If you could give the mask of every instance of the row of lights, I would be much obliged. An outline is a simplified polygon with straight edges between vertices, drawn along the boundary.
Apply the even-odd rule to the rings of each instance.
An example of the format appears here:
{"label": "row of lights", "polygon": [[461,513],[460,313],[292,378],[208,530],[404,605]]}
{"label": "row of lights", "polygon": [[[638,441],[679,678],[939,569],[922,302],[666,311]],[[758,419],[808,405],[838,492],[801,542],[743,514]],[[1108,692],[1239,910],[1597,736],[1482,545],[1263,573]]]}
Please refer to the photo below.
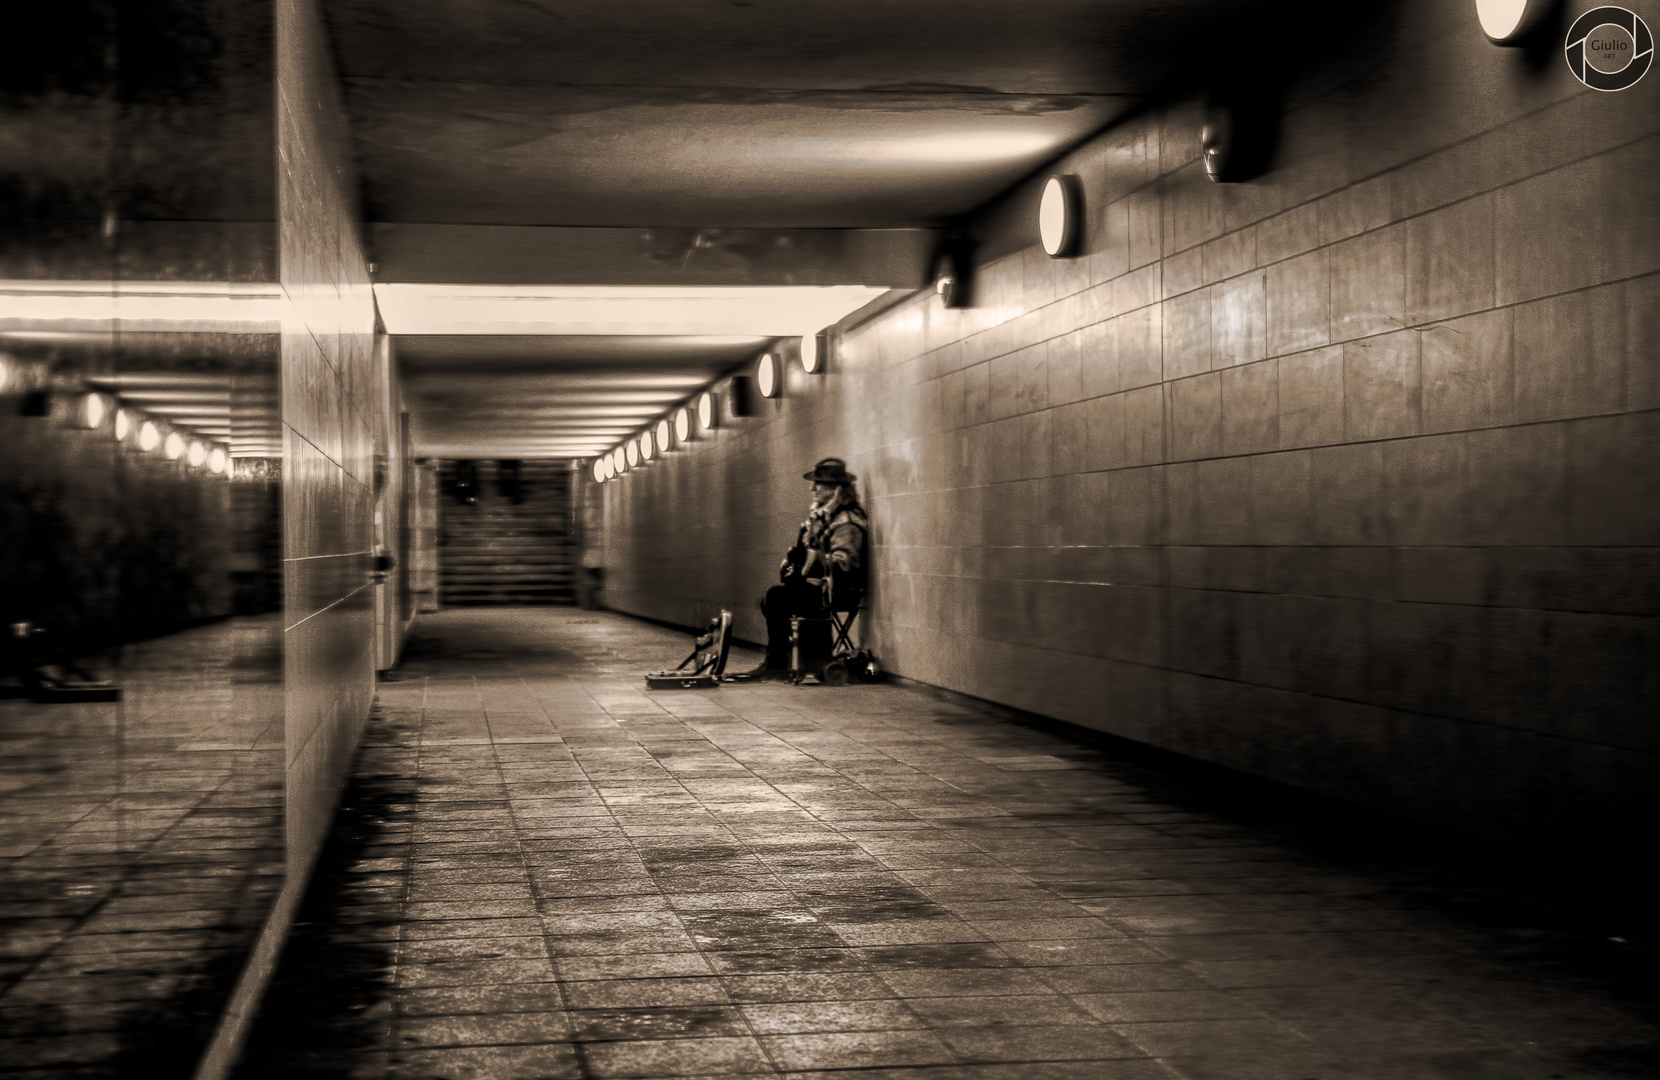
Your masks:
{"label": "row of lights", "polygon": [[[701,392],[694,404],[679,407],[644,431],[597,458],[592,465],[592,474],[597,483],[610,480],[660,455],[668,453],[673,446],[689,444],[694,438],[694,411],[696,432],[708,432],[719,425],[718,403],[713,390]],[[780,352],[772,351],[759,358],[755,375],[756,387],[764,398],[777,398],[782,390],[784,358]],[[818,372],[822,365],[822,352],[817,335],[810,334],[800,337],[799,353],[803,368],[809,374]]]}
{"label": "row of lights", "polygon": [[713,391],[703,391],[693,405],[679,407],[671,415],[662,418],[651,428],[597,458],[592,467],[593,478],[600,483],[612,479],[670,449],[672,445],[689,443],[694,436],[694,409],[697,429],[706,432],[718,426],[718,404]]}
{"label": "row of lights", "polygon": [[[1051,258],[1070,258],[1076,256],[1081,236],[1082,189],[1077,177],[1071,175],[1052,175],[1042,191],[1039,210],[1039,230],[1042,247]],[[594,460],[591,473],[598,483],[613,479],[669,450],[672,445],[690,442],[692,435],[691,408],[683,406],[637,435]],[[777,398],[782,392],[784,377],[784,357],[780,352],[770,351],[759,358],[754,378],[757,389],[764,398]],[[966,306],[967,290],[956,284],[955,277],[963,271],[957,263],[947,264],[935,287],[949,306]],[[803,370],[811,375],[822,368],[823,353],[817,333],[799,337],[799,355]],[[717,422],[714,392],[705,390],[698,398],[696,406],[700,430],[711,430]]]}
{"label": "row of lights", "polygon": [[[1077,177],[1070,175],[1051,176],[1044,186],[1039,209],[1039,233],[1044,251],[1054,259],[1075,257],[1081,236],[1082,189]],[[682,406],[646,430],[596,458],[591,468],[595,481],[604,483],[670,450],[671,445],[688,443],[692,436],[691,408]],[[783,390],[784,358],[780,352],[770,351],[759,358],[755,374],[756,387],[764,398],[777,398]],[[966,306],[967,290],[955,285],[954,276],[961,272],[956,265],[947,265],[935,286],[949,306]],[[818,335],[810,333],[799,338],[799,355],[803,369],[810,374],[817,373],[822,367],[823,353]],[[711,430],[717,422],[714,392],[705,390],[698,398],[696,406],[700,430]]]}
{"label": "row of lights", "polygon": [[[1082,188],[1077,176],[1055,175],[1046,180],[1039,206],[1039,232],[1043,250],[1054,259],[1076,257],[1082,233]],[[598,483],[610,480],[692,438],[691,408],[682,406],[656,424],[595,459],[591,472]],[[957,278],[967,276],[968,267],[963,260],[945,257],[935,288],[950,307],[968,306],[969,298],[966,282],[958,285]],[[759,358],[754,378],[756,387],[764,398],[777,398],[783,390],[785,357],[779,351],[770,351]],[[803,370],[810,374],[819,372],[825,359],[818,334],[807,334],[799,338],[799,356]],[[713,391],[704,391],[695,404],[700,430],[711,430],[717,422]]]}
{"label": "row of lights", "polygon": [[[76,415],[81,426],[89,430],[98,430],[113,415],[113,431],[117,442],[124,442],[135,435],[139,448],[147,453],[160,449],[169,460],[186,459],[191,466],[206,467],[215,474],[228,473],[231,461],[225,450],[218,446],[209,447],[199,440],[188,441],[177,430],[168,430],[143,414],[126,408],[112,408],[109,400],[103,393],[89,392],[81,397]],[[0,354],[0,393],[24,381],[17,362]]]}
{"label": "row of lights", "polygon": [[[89,430],[98,430],[113,416],[113,432],[117,442],[125,442],[134,436],[141,451],[150,452],[160,449],[169,460],[185,459],[191,466],[208,468],[213,474],[228,474],[231,460],[223,447],[206,445],[200,440],[187,441],[184,435],[134,410],[123,408],[112,408],[110,400],[102,393],[88,392],[81,397],[76,415],[81,426]],[[24,381],[16,361],[0,354],[0,393]]]}
{"label": "row of lights", "polygon": [[[164,430],[164,426],[138,412],[125,408],[115,408],[113,412],[113,433],[119,443],[135,437],[140,451],[151,452],[160,449],[168,460],[184,459],[193,467],[205,467],[214,474],[228,474],[231,460],[224,448],[216,445],[210,446],[199,440],[188,440],[177,430]],[[79,414],[82,425],[91,430],[98,430],[111,415],[110,404],[103,394],[94,392],[83,395]]]}

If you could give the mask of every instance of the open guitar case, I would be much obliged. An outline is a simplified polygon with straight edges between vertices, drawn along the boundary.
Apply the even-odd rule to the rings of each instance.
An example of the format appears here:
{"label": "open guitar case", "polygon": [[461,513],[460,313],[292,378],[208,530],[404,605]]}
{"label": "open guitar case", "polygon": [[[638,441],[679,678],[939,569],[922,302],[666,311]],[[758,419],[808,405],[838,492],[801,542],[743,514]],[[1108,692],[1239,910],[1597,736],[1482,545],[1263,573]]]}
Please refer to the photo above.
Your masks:
{"label": "open guitar case", "polygon": [[715,689],[720,685],[728,658],[733,617],[731,611],[723,610],[710,623],[706,631],[695,639],[693,651],[675,669],[649,673],[645,677],[647,690],[684,689]]}

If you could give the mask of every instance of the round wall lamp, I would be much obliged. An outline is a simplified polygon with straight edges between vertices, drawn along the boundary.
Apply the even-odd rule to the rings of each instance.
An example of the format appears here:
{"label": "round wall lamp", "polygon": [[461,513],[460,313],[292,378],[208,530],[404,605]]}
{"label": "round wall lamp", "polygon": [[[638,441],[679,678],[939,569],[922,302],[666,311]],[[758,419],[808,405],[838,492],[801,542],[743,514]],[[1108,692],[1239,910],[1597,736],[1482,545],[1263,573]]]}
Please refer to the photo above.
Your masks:
{"label": "round wall lamp", "polygon": [[764,398],[777,398],[781,388],[780,356],[775,353],[767,353],[761,357],[757,369],[757,387]]}
{"label": "round wall lamp", "polygon": [[81,415],[83,425],[89,429],[96,429],[100,427],[108,411],[106,400],[100,393],[88,393],[82,398]]}
{"label": "round wall lamp", "polygon": [[0,392],[9,388],[14,380],[13,364],[8,356],[0,353]]}
{"label": "round wall lamp", "polygon": [[131,432],[132,428],[132,421],[131,414],[126,410],[118,409],[115,416],[114,433],[117,441],[125,441]]}
{"label": "round wall lamp", "polygon": [[211,473],[220,474],[224,473],[229,462],[228,456],[223,448],[215,446],[207,456],[207,463]]}
{"label": "round wall lamp", "polygon": [[616,470],[614,456],[611,452],[601,455],[599,461],[603,468],[604,472],[604,479],[609,480],[616,476]]}
{"label": "round wall lamp", "polygon": [[816,373],[821,370],[823,358],[818,334],[804,334],[800,340],[800,356],[803,369],[809,374]]}
{"label": "round wall lamp", "polygon": [[169,460],[176,460],[183,456],[185,449],[184,439],[175,431],[167,435],[163,447],[165,455]]}
{"label": "round wall lamp", "polygon": [[192,441],[189,445],[186,456],[189,464],[194,467],[200,467],[205,463],[207,455],[206,449],[200,441]]}
{"label": "round wall lamp", "polygon": [[683,444],[689,441],[691,433],[691,410],[683,406],[675,412],[674,419],[674,429],[676,438],[679,443]]}
{"label": "round wall lamp", "polygon": [[628,466],[627,455],[625,447],[619,445],[612,453],[612,470],[614,474],[620,475],[624,473]]}
{"label": "round wall lamp", "polygon": [[655,438],[659,451],[666,453],[671,446],[672,426],[668,417],[659,421],[655,431]]}
{"label": "round wall lamp", "polygon": [[640,457],[642,461],[650,461],[655,455],[656,450],[655,439],[651,431],[647,431],[639,437]]}
{"label": "round wall lamp", "polygon": [[138,440],[140,448],[145,451],[153,451],[161,443],[162,438],[159,430],[153,421],[145,421],[139,431]]}
{"label": "round wall lamp", "polygon": [[627,466],[631,468],[638,466],[640,459],[640,446],[638,440],[630,440],[625,445],[624,452]]}
{"label": "round wall lamp", "polygon": [[1545,20],[1559,0],[1476,0],[1477,15],[1484,33],[1493,44],[1504,46],[1521,45]]}
{"label": "round wall lamp", "polygon": [[1039,207],[1039,233],[1044,252],[1053,258],[1070,258],[1078,251],[1082,220],[1082,191],[1078,179],[1072,175],[1053,175],[1045,183]]}
{"label": "round wall lamp", "polygon": [[606,480],[605,457],[595,458],[592,468],[592,476],[596,483],[602,483]]}
{"label": "round wall lamp", "polygon": [[706,431],[714,429],[718,423],[718,411],[713,391],[706,391],[699,396],[697,403],[697,416],[700,429]]}

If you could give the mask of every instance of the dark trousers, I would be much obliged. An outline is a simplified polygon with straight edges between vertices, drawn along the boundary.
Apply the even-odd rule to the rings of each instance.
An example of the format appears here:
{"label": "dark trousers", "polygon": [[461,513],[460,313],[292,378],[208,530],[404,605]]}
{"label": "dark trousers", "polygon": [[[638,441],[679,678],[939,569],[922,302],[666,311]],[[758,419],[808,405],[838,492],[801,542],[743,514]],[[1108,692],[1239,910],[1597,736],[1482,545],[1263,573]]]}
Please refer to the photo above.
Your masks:
{"label": "dark trousers", "polygon": [[[766,620],[768,634],[766,659],[767,667],[781,670],[790,667],[790,619],[792,615],[821,620],[828,618],[821,589],[793,573],[785,583],[768,588],[759,604]],[[810,663],[829,656],[831,636],[828,621],[802,623],[800,630],[803,663]]]}

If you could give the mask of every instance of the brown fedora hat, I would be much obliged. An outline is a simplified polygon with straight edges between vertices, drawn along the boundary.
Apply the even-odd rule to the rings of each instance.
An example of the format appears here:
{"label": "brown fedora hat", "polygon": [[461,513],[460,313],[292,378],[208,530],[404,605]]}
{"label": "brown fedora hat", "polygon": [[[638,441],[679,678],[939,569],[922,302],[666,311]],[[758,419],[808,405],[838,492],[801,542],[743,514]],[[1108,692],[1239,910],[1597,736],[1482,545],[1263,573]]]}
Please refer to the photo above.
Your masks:
{"label": "brown fedora hat", "polygon": [[820,460],[811,471],[803,474],[803,478],[818,483],[845,485],[855,482],[857,477],[847,471],[845,460],[831,457]]}

